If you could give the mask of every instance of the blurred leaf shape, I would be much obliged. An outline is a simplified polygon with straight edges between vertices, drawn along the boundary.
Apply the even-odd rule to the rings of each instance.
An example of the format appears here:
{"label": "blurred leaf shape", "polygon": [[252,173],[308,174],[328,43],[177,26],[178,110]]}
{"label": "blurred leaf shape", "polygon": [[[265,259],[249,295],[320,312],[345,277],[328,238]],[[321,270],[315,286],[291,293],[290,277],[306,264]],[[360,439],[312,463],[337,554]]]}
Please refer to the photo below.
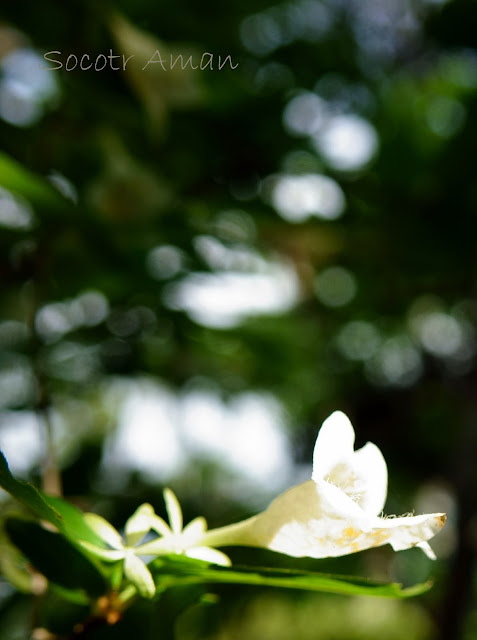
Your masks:
{"label": "blurred leaf shape", "polygon": [[68,590],[84,590],[88,595],[99,596],[106,591],[106,582],[100,572],[89,559],[60,534],[47,530],[40,525],[34,522],[12,517],[7,519],[5,523],[6,532],[13,544],[18,547],[35,568],[50,581]]}
{"label": "blurred leaf shape", "polygon": [[[124,72],[131,86],[142,103],[155,131],[159,131],[162,127],[168,111],[171,107],[188,107],[200,102],[202,92],[199,84],[197,72],[187,63],[189,56],[197,59],[197,54],[188,46],[179,50],[161,41],[151,34],[138,28],[119,13],[114,13],[109,22],[109,27],[119,49],[126,59],[133,56],[125,66]],[[159,62],[159,55],[154,55],[158,51],[161,59],[165,60],[164,69]],[[172,65],[177,58],[177,64]]]}
{"label": "blurred leaf shape", "polygon": [[57,211],[71,205],[47,180],[37,176],[5,153],[0,152],[0,185],[9,190],[26,198],[30,203],[43,209]]}
{"label": "blurred leaf shape", "polygon": [[62,518],[56,509],[51,505],[47,501],[40,491],[30,484],[15,478],[11,473],[4,455],[0,451],[0,486],[8,492],[20,502],[31,509],[36,515],[52,524],[60,530],[64,530],[65,524]]}
{"label": "blurred leaf shape", "polygon": [[114,222],[125,222],[132,221],[136,222],[140,219],[147,219],[157,214],[170,204],[172,196],[170,186],[155,172],[137,160],[129,153],[118,134],[113,129],[105,128],[98,132],[98,140],[104,160],[104,171],[96,177],[89,187],[88,195],[93,207],[99,211],[107,219]]}

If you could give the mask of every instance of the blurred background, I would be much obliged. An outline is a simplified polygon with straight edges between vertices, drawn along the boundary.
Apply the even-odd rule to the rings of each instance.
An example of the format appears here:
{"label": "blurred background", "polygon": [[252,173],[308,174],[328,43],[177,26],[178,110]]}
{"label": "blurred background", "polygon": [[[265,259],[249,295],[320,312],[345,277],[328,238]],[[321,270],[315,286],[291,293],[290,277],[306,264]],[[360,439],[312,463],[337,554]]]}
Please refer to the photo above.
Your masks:
{"label": "blurred background", "polygon": [[[136,0],[5,1],[0,10],[0,441],[14,473],[70,498],[84,509],[99,511],[118,526],[145,500],[163,514],[162,489],[167,485],[177,493],[188,520],[203,513],[212,527],[227,524],[263,509],[280,491],[310,476],[313,445],[319,425],[336,408],[348,413],[356,429],[358,447],[370,439],[382,449],[391,475],[386,513],[447,511],[448,523],[433,545],[439,559],[433,564],[417,549],[395,554],[387,547],[328,561],[296,560],[265,552],[235,549],[230,556],[238,562],[355,574],[410,584],[434,577],[434,589],[414,601],[387,601],[233,586],[171,591],[153,612],[148,604],[99,637],[204,639],[455,640],[476,638],[477,464],[477,9],[473,0],[244,0],[240,3]],[[31,600],[0,581],[0,639],[27,638],[32,612]],[[7,511],[10,502],[3,493],[0,508]]]}

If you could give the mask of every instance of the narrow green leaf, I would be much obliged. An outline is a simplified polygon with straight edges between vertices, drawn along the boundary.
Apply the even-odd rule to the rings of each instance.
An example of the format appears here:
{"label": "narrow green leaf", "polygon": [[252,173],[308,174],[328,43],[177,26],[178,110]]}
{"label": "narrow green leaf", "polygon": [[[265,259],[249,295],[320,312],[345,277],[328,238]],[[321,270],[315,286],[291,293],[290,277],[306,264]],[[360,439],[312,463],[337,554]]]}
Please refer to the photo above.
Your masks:
{"label": "narrow green leaf", "polygon": [[234,566],[230,568],[211,565],[204,562],[180,556],[170,556],[156,559],[149,567],[152,571],[157,583],[157,589],[182,584],[207,583],[227,583],[308,590],[348,595],[357,595],[376,596],[392,598],[405,598],[422,594],[431,587],[431,583],[420,584],[409,588],[403,588],[399,583],[381,583],[363,578],[301,571],[251,567]]}
{"label": "narrow green leaf", "polygon": [[82,512],[73,505],[61,498],[45,494],[31,484],[17,479],[11,474],[8,464],[2,452],[0,450],[0,486],[7,491],[20,502],[31,509],[38,517],[49,522],[73,541],[81,539],[104,547],[104,544],[100,537],[95,534],[86,523]]}
{"label": "narrow green leaf", "polygon": [[63,519],[60,515],[57,510],[48,504],[43,495],[31,484],[16,479],[11,473],[6,460],[2,452],[0,450],[0,486],[8,492],[20,502],[30,508],[36,515],[52,524],[63,532],[65,528],[65,524]]}
{"label": "narrow green leaf", "polygon": [[61,209],[66,207],[69,203],[49,182],[26,169],[19,163],[5,153],[0,153],[0,186],[23,196],[34,205],[50,209]]}
{"label": "narrow green leaf", "polygon": [[55,594],[62,599],[77,605],[89,606],[91,604],[91,600],[83,589],[72,589],[66,588],[52,582],[50,584],[50,590]]}

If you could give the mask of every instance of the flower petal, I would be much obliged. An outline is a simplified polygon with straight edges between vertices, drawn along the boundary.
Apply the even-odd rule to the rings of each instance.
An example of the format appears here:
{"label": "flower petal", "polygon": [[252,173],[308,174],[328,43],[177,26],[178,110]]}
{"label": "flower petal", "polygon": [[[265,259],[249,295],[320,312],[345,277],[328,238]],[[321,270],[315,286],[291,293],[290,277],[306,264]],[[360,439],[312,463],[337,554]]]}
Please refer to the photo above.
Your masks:
{"label": "flower petal", "polygon": [[182,531],[183,522],[182,511],[178,500],[174,493],[170,489],[166,488],[164,491],[164,499],[166,504],[166,508],[169,518],[170,525],[173,533],[178,534]]}
{"label": "flower petal", "polygon": [[87,525],[114,549],[122,549],[124,545],[121,537],[117,530],[105,519],[97,514],[93,513],[85,513],[84,516]]}
{"label": "flower petal", "polygon": [[159,555],[163,555],[176,552],[176,538],[172,534],[170,535],[155,539],[138,546],[135,549],[136,554],[145,556],[150,555],[156,556]]}
{"label": "flower petal", "polygon": [[312,479],[316,481],[325,480],[337,486],[356,502],[370,515],[378,515],[383,509],[387,493],[387,466],[378,446],[368,442],[362,449],[353,452],[353,446],[355,437],[353,428],[350,421],[344,413],[336,411],[323,424],[318,435],[314,451]]}
{"label": "flower petal", "polygon": [[79,544],[89,551],[89,552],[103,560],[112,562],[123,559],[126,553],[125,549],[118,550],[106,549],[98,547],[97,546],[86,541],[79,541]]}
{"label": "flower petal", "polygon": [[137,588],[139,593],[144,597],[151,598],[155,595],[156,589],[152,576],[149,570],[142,560],[137,557],[132,551],[126,555],[124,566],[124,571],[125,575]]}
{"label": "flower petal", "polygon": [[350,421],[346,415],[340,411],[334,411],[323,423],[318,433],[313,455],[313,468],[312,479],[316,481],[319,480],[325,480],[337,464],[347,460],[352,456],[355,437],[354,430]]}
{"label": "flower petal", "polygon": [[438,559],[437,558],[434,552],[430,546],[427,542],[421,542],[416,545],[416,546],[422,549],[429,559],[434,560]]}
{"label": "flower petal", "polygon": [[151,530],[151,521],[155,514],[153,507],[147,503],[142,504],[126,522],[125,529],[126,542],[128,546],[134,546]]}
{"label": "flower petal", "polygon": [[406,549],[415,546],[420,546],[427,553],[431,552],[431,558],[433,553],[429,546],[424,543],[438,533],[445,523],[446,519],[446,515],[442,513],[429,514],[391,518],[379,518],[379,528],[389,533],[389,542],[395,551]]}
{"label": "flower petal", "polygon": [[336,539],[340,551],[334,555],[344,555],[383,545],[389,543],[395,551],[403,550],[416,546],[421,547],[431,560],[436,558],[426,541],[432,537],[443,527],[446,518],[445,514],[425,514],[425,515],[397,518],[376,518],[371,522],[369,527],[362,529],[349,525],[341,528],[341,535]]}
{"label": "flower petal", "polygon": [[251,544],[268,548],[295,557],[309,557],[318,558],[343,555],[351,552],[342,549],[339,539],[343,530],[352,521],[365,527],[369,519],[361,508],[348,496],[338,488],[324,481],[316,482],[309,480],[287,491],[276,498],[266,510],[255,518],[248,535]]}
{"label": "flower petal", "polygon": [[368,442],[364,447],[354,452],[351,464],[354,474],[354,480],[353,484],[354,490],[353,499],[357,501],[364,511],[370,515],[377,515],[381,513],[384,507],[387,495],[387,480],[388,478],[387,467],[384,457],[378,447],[372,443]]}
{"label": "flower petal", "polygon": [[310,480],[289,490],[274,500],[267,510],[246,522],[242,528],[237,530],[238,535],[235,540],[229,536],[225,544],[240,544],[263,547],[295,557],[305,557],[320,558],[341,556],[388,543],[396,550],[405,549],[425,542],[437,533],[444,524],[445,518],[444,514],[431,514],[420,516],[397,518],[379,518],[369,515],[355,502],[337,487],[324,481],[316,483]]}
{"label": "flower petal", "polygon": [[229,557],[224,553],[212,548],[208,547],[202,547],[194,547],[186,550],[185,555],[192,558],[203,560],[210,563],[215,564],[222,566],[231,566],[232,563]]}
{"label": "flower petal", "polygon": [[182,536],[187,539],[188,542],[192,543],[202,537],[207,528],[207,524],[205,518],[200,516],[194,519],[184,528],[182,532]]}
{"label": "flower petal", "polygon": [[162,536],[172,536],[173,534],[171,529],[164,519],[155,514],[151,517],[150,524],[150,528],[155,531]]}

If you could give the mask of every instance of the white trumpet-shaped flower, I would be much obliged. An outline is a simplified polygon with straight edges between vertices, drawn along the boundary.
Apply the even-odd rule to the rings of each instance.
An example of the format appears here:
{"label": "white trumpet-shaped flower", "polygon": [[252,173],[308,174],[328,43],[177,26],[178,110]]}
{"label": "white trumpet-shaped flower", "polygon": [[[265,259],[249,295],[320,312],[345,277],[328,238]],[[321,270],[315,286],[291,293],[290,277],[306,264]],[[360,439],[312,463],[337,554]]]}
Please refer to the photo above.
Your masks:
{"label": "white trumpet-shaped flower", "polygon": [[418,546],[431,558],[436,558],[427,542],[443,527],[446,517],[443,513],[401,517],[380,517],[387,494],[387,466],[380,451],[372,442],[354,452],[355,433],[345,413],[335,411],[322,425],[314,449],[312,478],[278,496],[264,512],[237,524],[209,531],[204,536],[202,543],[213,546],[242,545],[262,547],[296,557],[320,558],[345,555],[389,543],[395,551]]}

